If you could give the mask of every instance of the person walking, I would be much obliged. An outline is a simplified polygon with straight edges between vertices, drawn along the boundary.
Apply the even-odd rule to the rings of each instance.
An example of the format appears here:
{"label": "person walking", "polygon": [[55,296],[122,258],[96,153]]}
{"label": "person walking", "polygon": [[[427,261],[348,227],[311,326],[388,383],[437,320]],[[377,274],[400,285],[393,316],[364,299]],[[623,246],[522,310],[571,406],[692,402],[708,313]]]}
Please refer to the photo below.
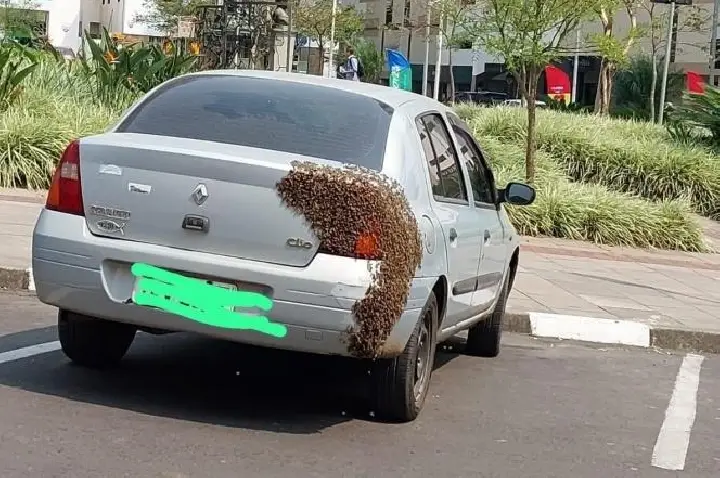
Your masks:
{"label": "person walking", "polygon": [[360,60],[354,55],[354,49],[351,47],[347,49],[348,56],[343,69],[344,78],[347,80],[356,81],[360,81],[361,73]]}

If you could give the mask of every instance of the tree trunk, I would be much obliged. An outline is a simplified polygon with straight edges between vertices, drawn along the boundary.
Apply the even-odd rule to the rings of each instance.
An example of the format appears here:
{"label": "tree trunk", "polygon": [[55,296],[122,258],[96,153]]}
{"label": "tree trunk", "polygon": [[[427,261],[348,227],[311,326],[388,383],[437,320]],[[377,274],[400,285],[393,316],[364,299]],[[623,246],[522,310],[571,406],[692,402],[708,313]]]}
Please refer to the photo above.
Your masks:
{"label": "tree trunk", "polygon": [[654,52],[651,57],[652,63],[652,74],[651,81],[649,102],[650,110],[650,122],[655,123],[655,94],[657,86],[658,75],[657,66],[657,56]]}
{"label": "tree trunk", "polygon": [[318,51],[319,51],[316,71],[316,75],[323,76],[324,71],[324,52],[325,54],[324,46],[325,46],[323,42],[322,41],[318,41]]}
{"label": "tree trunk", "polygon": [[597,85],[594,106],[594,112],[599,113],[601,108],[602,94],[603,81],[602,80],[605,62],[605,59],[601,59],[600,67],[598,75],[598,81]]}
{"label": "tree trunk", "polygon": [[527,139],[525,159],[525,179],[528,184],[534,183],[535,169],[536,135],[536,102],[538,75],[533,67],[528,75],[527,98],[528,125],[527,132]]}
{"label": "tree trunk", "polygon": [[448,54],[450,81],[450,90],[451,104],[455,105],[455,82],[453,68],[452,49],[448,49]]}
{"label": "tree trunk", "polygon": [[615,69],[613,64],[611,63],[608,67],[606,74],[605,83],[604,100],[602,114],[605,115],[609,115],[612,98],[612,91],[614,76]]}
{"label": "tree trunk", "polygon": [[605,59],[602,59],[598,79],[598,83],[595,102],[595,113],[601,115],[605,115],[609,114],[612,91],[612,82],[614,70],[613,64]]}

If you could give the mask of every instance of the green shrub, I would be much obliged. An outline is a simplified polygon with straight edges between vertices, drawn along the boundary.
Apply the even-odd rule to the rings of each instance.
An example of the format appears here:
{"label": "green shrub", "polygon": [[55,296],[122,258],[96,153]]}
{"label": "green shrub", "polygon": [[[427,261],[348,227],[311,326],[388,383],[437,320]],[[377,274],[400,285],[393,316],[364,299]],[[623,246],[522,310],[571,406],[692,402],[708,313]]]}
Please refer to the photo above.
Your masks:
{"label": "green shrub", "polygon": [[[56,163],[67,144],[74,139],[103,131],[117,118],[121,110],[94,103],[89,82],[80,68],[71,66],[71,62],[57,62],[51,58],[42,58],[37,67],[23,84],[24,92],[15,105],[0,115],[0,187],[28,187],[34,189],[47,187]],[[129,104],[130,98],[124,103]]]}
{"label": "green shrub", "polygon": [[[676,143],[667,131],[658,126],[646,123],[602,118],[593,115],[569,114],[541,110],[538,114],[538,148],[549,153],[564,166],[571,178],[577,181],[602,184],[612,189],[636,194],[648,199],[661,201],[688,198],[693,209],[713,219],[720,218],[720,164],[716,156],[706,148],[688,146]],[[466,108],[460,112],[475,126],[479,134],[500,137],[509,142],[522,142],[526,130],[523,112],[508,108]]]}
{"label": "green shrub", "polygon": [[25,111],[20,108],[13,108],[0,116],[0,187],[15,187],[46,188],[60,154],[73,137],[73,133],[70,129],[51,118]]}
{"label": "green shrub", "polygon": [[[610,191],[603,186],[571,183],[557,164],[546,154],[539,152],[537,158],[536,201],[530,206],[519,207],[507,206],[508,215],[520,234],[531,236],[549,236],[621,246],[698,251],[706,250],[701,228],[693,218],[685,201],[669,201],[654,203],[625,193]],[[524,181],[524,151],[522,147],[493,137],[477,135],[491,163],[500,188],[511,181]]]}
{"label": "green shrub", "polygon": [[14,103],[19,97],[23,90],[23,82],[32,72],[36,65],[33,57],[26,48],[13,42],[5,42],[0,44],[0,111],[4,111]]}
{"label": "green shrub", "polygon": [[[653,60],[650,55],[639,55],[630,59],[629,63],[621,70],[617,72],[613,81],[613,94],[611,112],[613,116],[630,119],[650,120],[651,110],[650,106]],[[675,71],[669,71],[666,88],[666,101],[674,102],[680,99],[685,88],[685,74]],[[653,117],[657,118],[660,102],[660,86],[661,80],[660,76],[663,70],[662,61],[658,59],[657,68],[658,76],[654,93],[654,103],[655,113]]]}
{"label": "green shrub", "polygon": [[720,146],[720,89],[706,86],[704,94],[687,94],[684,99],[684,104],[670,114],[673,123],[679,123],[690,129],[698,128],[707,131],[711,138],[712,143],[716,146]]}

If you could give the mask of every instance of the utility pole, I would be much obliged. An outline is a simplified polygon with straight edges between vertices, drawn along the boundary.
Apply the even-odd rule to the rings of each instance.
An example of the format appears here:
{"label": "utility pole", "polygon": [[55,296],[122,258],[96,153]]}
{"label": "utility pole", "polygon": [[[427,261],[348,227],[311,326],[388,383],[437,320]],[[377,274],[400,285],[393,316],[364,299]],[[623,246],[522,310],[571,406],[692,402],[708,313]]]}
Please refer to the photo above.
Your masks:
{"label": "utility pole", "polygon": [[579,26],[576,32],[575,51],[573,63],[572,93],[571,103],[577,103],[577,91],[578,71],[579,61],[580,39],[580,29]]}
{"label": "utility pole", "polygon": [[436,55],[433,97],[435,100],[439,100],[440,82],[440,77],[442,65],[443,32],[445,20],[444,15],[441,15],[441,26],[438,30],[436,48]]}
{"label": "utility pole", "polygon": [[[651,0],[652,3],[663,4],[670,4],[670,12],[668,24],[667,42],[665,50],[664,67],[661,85],[660,105],[658,117],[658,124],[663,124],[665,106],[667,82],[670,64],[670,59],[672,52],[672,40],[674,25],[674,19],[676,6],[688,6],[692,5],[692,0]],[[715,27],[713,31],[715,34]]]}
{"label": "utility pole", "polygon": [[336,27],[337,5],[337,0],[333,0],[332,3],[331,21],[330,42],[329,52],[328,59],[328,77],[331,77],[333,68],[334,41]]}
{"label": "utility pole", "polygon": [[288,32],[286,38],[287,44],[286,55],[287,53],[286,64],[286,72],[292,72],[293,59],[294,55],[294,48],[295,38],[292,34],[293,9],[289,1],[287,7],[288,19],[288,26],[287,24]]}
{"label": "utility pole", "polygon": [[674,21],[675,7],[675,1],[670,1],[670,13],[668,23],[668,30],[667,39],[664,62],[664,68],[661,86],[660,101],[660,105],[658,117],[658,124],[662,125],[664,117],[665,104],[667,81],[670,63],[672,37]]}
{"label": "utility pole", "polygon": [[430,43],[430,38],[431,30],[430,26],[431,10],[431,4],[428,0],[427,5],[425,24],[425,56],[423,66],[422,89],[422,95],[427,97],[427,88],[429,69]]}
{"label": "utility pole", "polygon": [[711,40],[710,50],[709,73],[709,82],[711,86],[715,87],[715,66],[717,55],[717,30],[718,26],[719,4],[720,0],[714,0],[713,5]]}

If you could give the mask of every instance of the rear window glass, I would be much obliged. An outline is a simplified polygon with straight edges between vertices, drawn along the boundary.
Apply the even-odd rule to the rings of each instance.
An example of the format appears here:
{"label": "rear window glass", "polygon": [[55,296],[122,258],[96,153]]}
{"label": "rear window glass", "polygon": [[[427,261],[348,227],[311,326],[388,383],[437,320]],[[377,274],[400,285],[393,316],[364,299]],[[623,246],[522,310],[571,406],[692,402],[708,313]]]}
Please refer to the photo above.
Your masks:
{"label": "rear window glass", "polygon": [[160,89],[121,124],[116,131],[196,139],[287,152],[353,164],[376,170],[381,170],[393,109],[387,105],[372,98],[332,88],[270,79],[223,75],[186,77]]}

